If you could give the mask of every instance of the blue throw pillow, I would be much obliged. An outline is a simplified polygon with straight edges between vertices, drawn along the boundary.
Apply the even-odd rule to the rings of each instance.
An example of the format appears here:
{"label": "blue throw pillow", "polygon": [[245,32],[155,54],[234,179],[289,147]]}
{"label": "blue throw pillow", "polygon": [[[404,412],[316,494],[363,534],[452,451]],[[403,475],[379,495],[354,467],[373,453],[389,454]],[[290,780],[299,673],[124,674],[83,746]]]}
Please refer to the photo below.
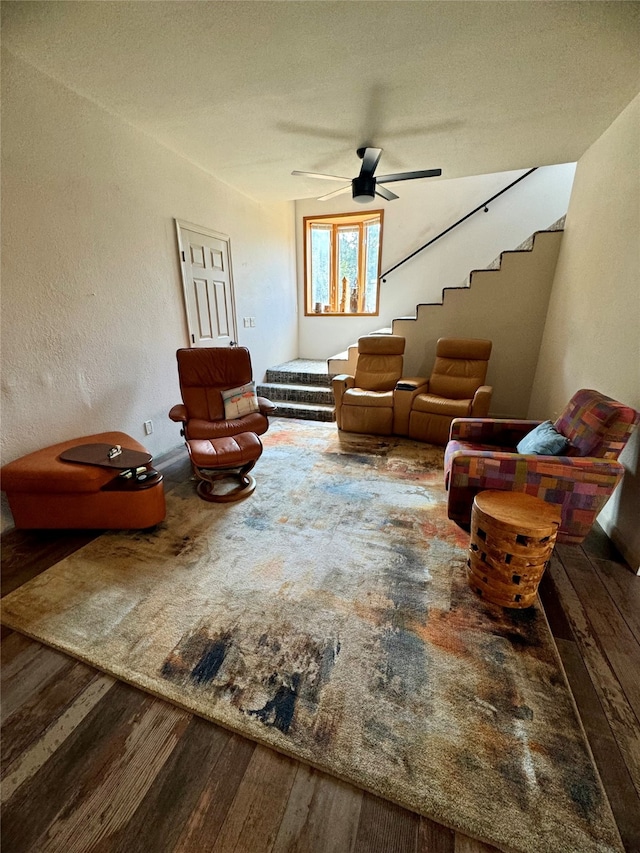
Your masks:
{"label": "blue throw pillow", "polygon": [[523,454],[556,455],[560,455],[566,450],[569,445],[569,440],[556,430],[551,421],[545,421],[537,426],[520,440],[516,448],[518,453]]}

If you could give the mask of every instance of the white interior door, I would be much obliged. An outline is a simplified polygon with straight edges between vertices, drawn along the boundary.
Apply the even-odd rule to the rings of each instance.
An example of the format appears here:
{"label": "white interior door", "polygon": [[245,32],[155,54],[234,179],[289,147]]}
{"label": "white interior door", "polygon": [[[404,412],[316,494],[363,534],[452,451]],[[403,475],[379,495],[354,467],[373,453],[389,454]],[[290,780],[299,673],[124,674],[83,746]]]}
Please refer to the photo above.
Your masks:
{"label": "white interior door", "polygon": [[191,345],[195,347],[236,345],[237,333],[229,237],[198,226],[176,220],[185,305]]}

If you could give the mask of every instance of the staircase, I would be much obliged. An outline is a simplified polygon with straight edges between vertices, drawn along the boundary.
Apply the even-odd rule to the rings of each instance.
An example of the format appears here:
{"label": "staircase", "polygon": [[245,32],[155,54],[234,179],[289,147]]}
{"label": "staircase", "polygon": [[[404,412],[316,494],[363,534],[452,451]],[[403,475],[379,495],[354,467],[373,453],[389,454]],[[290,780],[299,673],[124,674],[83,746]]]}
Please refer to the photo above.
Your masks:
{"label": "staircase", "polygon": [[[530,392],[533,383],[552,283],[564,225],[564,216],[547,229],[536,232],[515,249],[505,251],[484,269],[473,270],[463,285],[443,288],[441,302],[417,305],[415,315],[394,318],[391,328],[377,330],[374,334],[393,333],[406,337],[404,372],[406,376],[429,376],[435,356],[435,345],[438,337],[474,337],[491,339],[494,344],[487,381],[494,386],[491,415],[496,416],[526,417]],[[332,376],[342,373],[353,375],[357,358],[357,343],[353,343],[347,350],[328,359],[328,372]]]}
{"label": "staircase", "polygon": [[333,394],[327,369],[327,360],[296,359],[266,370],[266,382],[257,386],[257,394],[267,398],[278,406],[274,416],[331,422],[335,420],[335,410]]}
{"label": "staircase", "polygon": [[[464,283],[456,287],[443,287],[441,302],[417,305],[415,315],[395,318],[391,327],[379,329],[369,334],[398,334],[406,337],[405,376],[429,376],[435,355],[435,344],[438,337],[487,337],[494,343],[488,379],[495,386],[491,415],[525,417],[544,325],[551,286],[564,225],[563,217],[547,229],[535,232],[515,249],[504,251],[484,269],[473,270]],[[276,416],[335,422],[335,410],[330,378],[339,374],[354,375],[358,355],[356,342],[342,352],[323,360],[298,359],[267,369],[265,383],[258,386],[257,393],[273,401],[278,407]]]}

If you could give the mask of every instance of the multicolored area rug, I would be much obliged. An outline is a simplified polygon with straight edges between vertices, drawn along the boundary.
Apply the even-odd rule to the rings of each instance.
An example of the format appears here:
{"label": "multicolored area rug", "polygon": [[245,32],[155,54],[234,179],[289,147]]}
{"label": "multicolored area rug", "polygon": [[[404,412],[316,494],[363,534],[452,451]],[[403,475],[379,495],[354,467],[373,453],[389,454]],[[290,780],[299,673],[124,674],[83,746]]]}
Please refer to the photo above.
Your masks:
{"label": "multicolored area rug", "polygon": [[191,482],[169,494],[167,521],[152,533],[107,533],[4,599],[3,621],[10,626],[169,701],[469,835],[509,851],[583,853],[623,850],[541,608],[509,612],[478,600],[467,586],[465,572],[467,536],[446,518],[441,449],[409,441],[341,435],[334,426],[282,420],[273,422],[256,468],[257,490],[243,503],[212,505],[199,499]]}

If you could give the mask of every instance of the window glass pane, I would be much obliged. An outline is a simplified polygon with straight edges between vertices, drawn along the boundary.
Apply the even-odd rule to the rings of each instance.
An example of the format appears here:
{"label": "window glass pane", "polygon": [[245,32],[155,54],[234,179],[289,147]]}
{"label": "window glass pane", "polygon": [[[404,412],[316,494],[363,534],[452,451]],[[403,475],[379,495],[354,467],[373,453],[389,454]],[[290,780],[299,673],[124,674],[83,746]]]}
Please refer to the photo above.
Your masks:
{"label": "window glass pane", "polygon": [[338,314],[371,315],[377,313],[379,294],[378,272],[382,238],[382,211],[371,212],[366,214],[345,213],[326,216],[304,217],[304,231],[306,242],[305,293],[305,314]]}
{"label": "window glass pane", "polygon": [[312,225],[310,231],[311,255],[311,307],[313,311],[318,303],[322,306],[329,304],[330,273],[331,267],[331,226],[317,225]]}
{"label": "window glass pane", "polygon": [[366,272],[365,295],[364,311],[367,313],[373,313],[376,309],[376,301],[378,289],[379,252],[380,248],[380,220],[369,222],[365,224],[366,259]]}
{"label": "window glass pane", "polygon": [[358,313],[358,269],[359,247],[359,227],[341,226],[338,230],[338,271],[339,309],[340,313]]}

